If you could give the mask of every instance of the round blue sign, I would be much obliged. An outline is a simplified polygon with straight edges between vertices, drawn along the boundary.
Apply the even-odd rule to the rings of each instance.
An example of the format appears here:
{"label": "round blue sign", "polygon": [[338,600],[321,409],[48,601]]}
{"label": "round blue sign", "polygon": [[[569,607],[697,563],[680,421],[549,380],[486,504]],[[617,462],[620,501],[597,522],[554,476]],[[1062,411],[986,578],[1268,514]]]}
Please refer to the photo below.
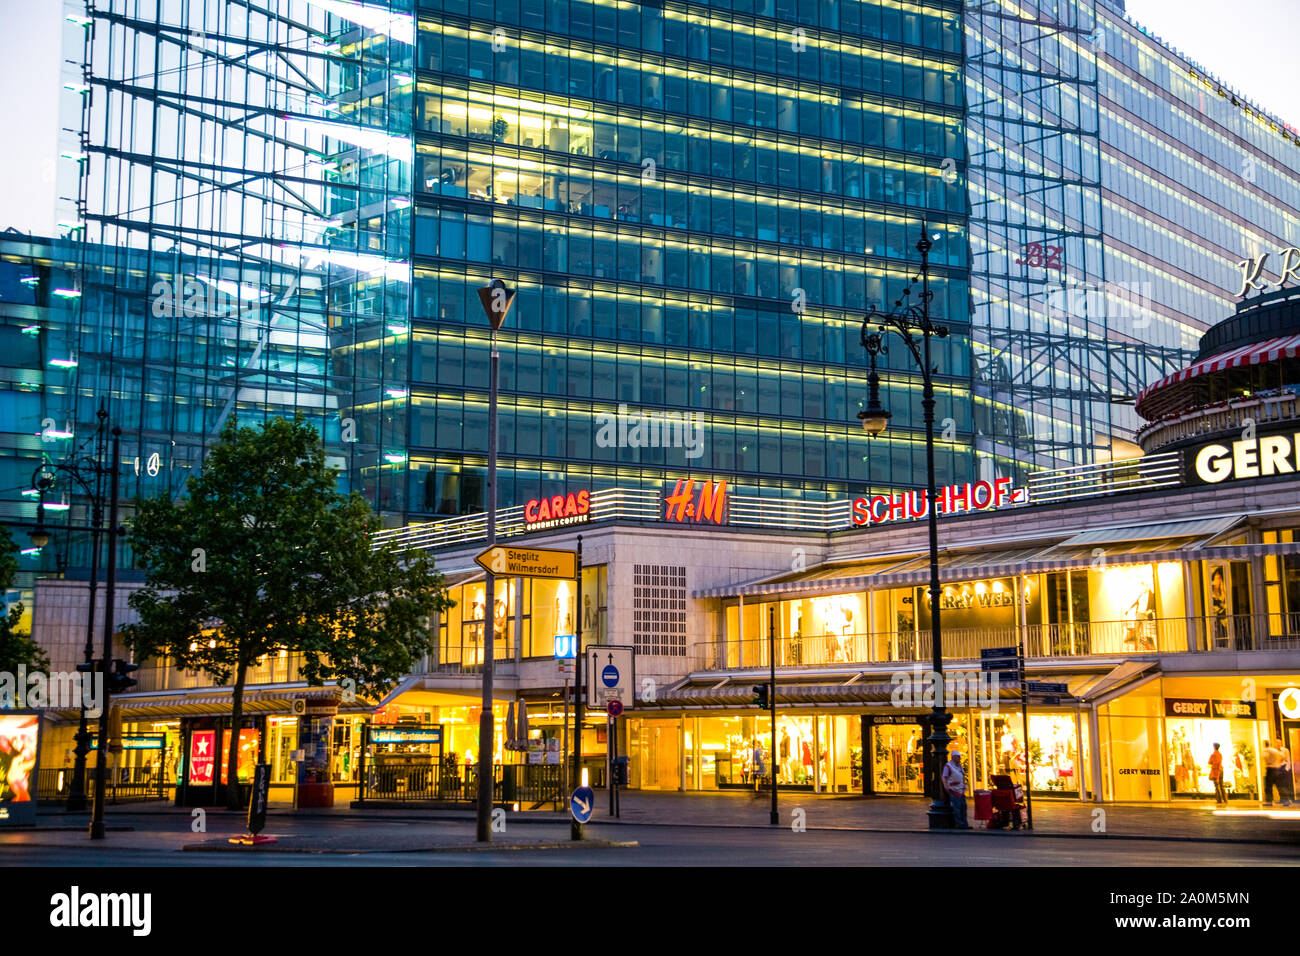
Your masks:
{"label": "round blue sign", "polygon": [[609,664],[601,671],[601,678],[606,687],[612,688],[618,685],[619,679],[619,671],[614,665]]}
{"label": "round blue sign", "polygon": [[570,808],[573,818],[580,824],[588,822],[594,810],[595,802],[595,793],[590,787],[579,787],[571,794]]}

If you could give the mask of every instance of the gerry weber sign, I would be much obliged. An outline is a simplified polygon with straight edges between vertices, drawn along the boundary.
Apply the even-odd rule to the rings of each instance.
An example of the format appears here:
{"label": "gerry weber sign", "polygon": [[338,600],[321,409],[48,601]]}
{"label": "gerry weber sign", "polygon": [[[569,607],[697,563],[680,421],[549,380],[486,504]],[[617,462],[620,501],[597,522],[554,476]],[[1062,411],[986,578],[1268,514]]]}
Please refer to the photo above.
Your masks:
{"label": "gerry weber sign", "polygon": [[1216,484],[1221,482],[1289,475],[1300,472],[1300,434],[1292,425],[1278,433],[1257,434],[1234,441],[1214,442],[1188,449],[1186,454],[1185,481],[1189,484]]}

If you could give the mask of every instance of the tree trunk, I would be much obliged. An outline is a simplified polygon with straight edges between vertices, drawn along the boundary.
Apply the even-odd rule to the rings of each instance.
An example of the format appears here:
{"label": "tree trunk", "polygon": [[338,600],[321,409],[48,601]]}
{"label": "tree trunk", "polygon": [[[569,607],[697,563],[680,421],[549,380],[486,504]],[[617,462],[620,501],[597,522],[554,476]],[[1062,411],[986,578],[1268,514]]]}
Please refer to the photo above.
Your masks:
{"label": "tree trunk", "polygon": [[237,775],[239,751],[239,739],[242,720],[242,696],[244,691],[246,678],[246,664],[241,653],[237,663],[235,684],[233,689],[230,737],[227,771],[227,784],[225,788],[225,801],[227,809],[238,810],[242,808],[242,796]]}

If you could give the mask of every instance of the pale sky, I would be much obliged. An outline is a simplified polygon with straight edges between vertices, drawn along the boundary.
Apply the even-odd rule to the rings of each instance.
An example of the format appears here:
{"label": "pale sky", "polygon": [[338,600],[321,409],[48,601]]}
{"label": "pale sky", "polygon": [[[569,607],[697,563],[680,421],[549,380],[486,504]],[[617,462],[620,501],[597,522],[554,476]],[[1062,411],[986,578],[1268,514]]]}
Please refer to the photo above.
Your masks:
{"label": "pale sky", "polygon": [[[7,141],[0,154],[0,231],[9,226],[40,235],[54,235],[56,189],[52,172],[58,162],[61,44],[63,28],[63,0],[0,0],[0,63],[5,64],[6,83],[0,90],[0,127]],[[1280,118],[1300,128],[1300,60],[1295,39],[1300,36],[1300,0],[1254,0],[1226,3],[1222,0],[1127,0],[1128,14],[1149,30]]]}

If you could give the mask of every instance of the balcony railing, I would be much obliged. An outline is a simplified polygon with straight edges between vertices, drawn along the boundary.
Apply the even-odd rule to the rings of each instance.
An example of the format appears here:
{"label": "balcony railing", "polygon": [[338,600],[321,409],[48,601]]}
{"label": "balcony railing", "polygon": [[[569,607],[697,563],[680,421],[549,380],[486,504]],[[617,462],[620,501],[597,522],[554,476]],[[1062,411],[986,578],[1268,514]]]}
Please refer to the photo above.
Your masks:
{"label": "balcony railing", "polygon": [[[216,684],[204,671],[181,671],[164,663],[150,662],[141,666],[135,674],[138,685],[134,690],[139,692],[197,688],[219,686],[231,686],[229,682],[223,685]],[[272,654],[265,657],[247,671],[246,685],[289,683],[304,680],[300,672],[304,657],[300,654],[288,654],[281,656]]]}
{"label": "balcony railing", "polygon": [[1169,418],[1159,419],[1138,430],[1137,439],[1144,449],[1156,450],[1180,441],[1229,432],[1239,432],[1249,419],[1257,426],[1300,419],[1300,397],[1290,391],[1284,390],[1277,393],[1236,400],[1206,409],[1200,409]]}
{"label": "balcony railing", "polygon": [[[954,661],[979,660],[981,650],[1016,645],[1023,638],[1029,659],[1043,659],[1205,651],[1245,651],[1300,650],[1300,613],[1285,614],[1221,616],[1059,624],[1033,624],[1022,627],[943,628],[942,640],[943,658]],[[933,660],[930,630],[908,630],[838,635],[779,637],[776,641],[777,666],[786,667],[884,663],[926,663]],[[697,671],[769,666],[767,637],[736,641],[695,643],[692,648],[693,666]]]}

